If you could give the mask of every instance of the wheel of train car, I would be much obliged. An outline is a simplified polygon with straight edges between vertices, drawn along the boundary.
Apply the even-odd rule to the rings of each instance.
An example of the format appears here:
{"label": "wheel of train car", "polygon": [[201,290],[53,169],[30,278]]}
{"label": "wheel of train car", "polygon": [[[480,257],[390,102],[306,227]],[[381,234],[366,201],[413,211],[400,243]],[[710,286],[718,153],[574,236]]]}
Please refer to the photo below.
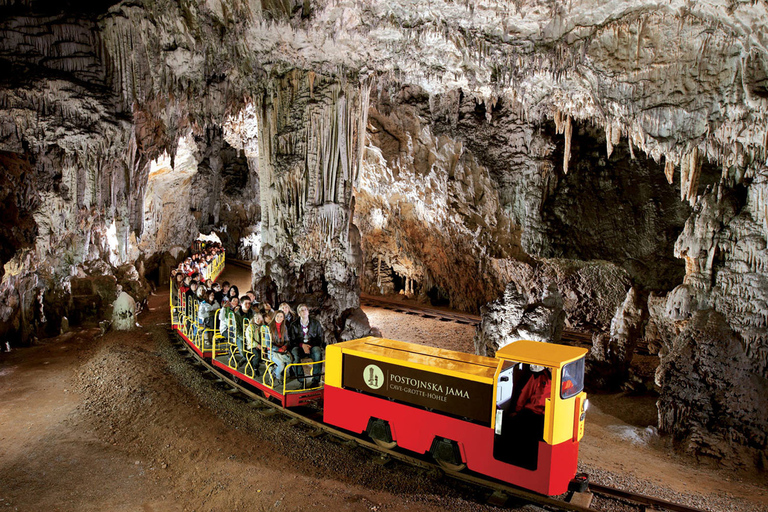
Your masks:
{"label": "wheel of train car", "polygon": [[373,440],[376,445],[382,448],[387,450],[391,450],[395,448],[397,445],[396,441],[387,442],[379,439],[373,439]]}
{"label": "wheel of train car", "polygon": [[445,470],[452,472],[459,472],[463,471],[467,467],[465,463],[456,464],[442,460],[443,459],[435,459],[439,466]]}
{"label": "wheel of train car", "polygon": [[453,440],[436,436],[433,441],[430,451],[434,459],[440,467],[448,471],[459,472],[466,468],[466,464],[462,460],[461,451],[457,442]]}
{"label": "wheel of train car", "polygon": [[378,446],[384,449],[391,450],[397,446],[396,440],[394,438],[389,423],[385,420],[373,417],[370,417],[366,431],[368,435],[374,442]]}

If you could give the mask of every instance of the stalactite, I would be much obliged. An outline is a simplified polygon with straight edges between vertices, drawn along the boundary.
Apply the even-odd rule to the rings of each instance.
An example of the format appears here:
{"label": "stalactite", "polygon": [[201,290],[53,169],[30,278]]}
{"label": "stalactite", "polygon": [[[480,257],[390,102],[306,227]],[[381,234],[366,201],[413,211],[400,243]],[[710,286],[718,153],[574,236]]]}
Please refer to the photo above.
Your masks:
{"label": "stalactite", "polygon": [[670,185],[673,184],[674,176],[675,164],[667,155],[666,159],[664,172],[667,180]]}
{"label": "stalactite", "polygon": [[564,174],[568,174],[569,163],[571,150],[572,134],[572,124],[570,115],[568,115],[565,122],[565,127],[564,131],[565,137],[565,144],[563,160],[563,170]]}
{"label": "stalactite", "polygon": [[697,146],[694,146],[689,152],[684,155],[681,161],[681,200],[687,200],[693,205],[696,198],[701,167],[699,160],[699,151]]}
{"label": "stalactite", "polygon": [[611,122],[606,122],[605,126],[606,148],[607,154],[607,158],[611,158],[610,157],[613,151],[614,144],[613,140],[612,131],[614,128]]}

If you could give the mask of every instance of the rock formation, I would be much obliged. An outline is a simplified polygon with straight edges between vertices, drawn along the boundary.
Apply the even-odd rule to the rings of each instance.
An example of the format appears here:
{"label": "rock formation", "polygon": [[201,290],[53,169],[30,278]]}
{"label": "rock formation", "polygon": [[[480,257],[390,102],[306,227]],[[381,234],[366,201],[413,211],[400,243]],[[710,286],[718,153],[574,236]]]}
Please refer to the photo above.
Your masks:
{"label": "rock formation", "polygon": [[[329,341],[365,333],[368,325],[359,310],[359,291],[397,293],[486,314],[477,339],[478,351],[490,353],[516,335],[556,339],[562,326],[595,332],[594,362],[627,367],[639,336],[659,353],[660,427],[700,451],[724,459],[743,450],[765,451],[768,422],[751,408],[765,398],[768,373],[768,307],[766,299],[768,60],[765,2],[672,0],[662,5],[637,2],[544,2],[539,0],[301,1],[234,0],[54,3],[37,0],[0,0],[0,299],[0,336],[16,343],[59,331],[64,316],[73,323],[106,317],[119,285],[140,304],[149,290],[145,278],[161,280],[199,232],[216,232],[232,254],[254,259],[254,282],[279,298],[307,302],[321,314]],[[711,383],[727,383],[727,393]]]}

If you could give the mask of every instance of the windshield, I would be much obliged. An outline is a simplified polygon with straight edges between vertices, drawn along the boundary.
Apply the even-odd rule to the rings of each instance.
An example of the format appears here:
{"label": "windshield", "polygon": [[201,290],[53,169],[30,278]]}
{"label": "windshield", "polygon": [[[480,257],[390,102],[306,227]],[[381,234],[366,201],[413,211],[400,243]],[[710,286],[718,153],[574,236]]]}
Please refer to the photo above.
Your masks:
{"label": "windshield", "polygon": [[584,371],[585,357],[565,365],[562,372],[561,387],[560,394],[562,399],[572,398],[583,390],[584,382]]}

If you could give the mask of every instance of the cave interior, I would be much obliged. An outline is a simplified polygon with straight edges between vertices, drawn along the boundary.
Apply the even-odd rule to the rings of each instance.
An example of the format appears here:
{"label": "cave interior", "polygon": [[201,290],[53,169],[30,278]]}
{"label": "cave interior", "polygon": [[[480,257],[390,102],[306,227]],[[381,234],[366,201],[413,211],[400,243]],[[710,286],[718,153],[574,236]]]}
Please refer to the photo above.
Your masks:
{"label": "cave interior", "polygon": [[[200,234],[216,233],[230,257],[253,262],[253,282],[276,288],[280,300],[309,303],[324,325],[328,341],[349,340],[372,330],[360,308],[361,292],[481,315],[473,346],[478,354],[489,355],[516,338],[567,343],[571,332],[591,337],[588,374],[594,389],[643,389],[657,397],[658,428],[689,452],[722,461],[739,460],[760,467],[768,458],[768,20],[766,2],[717,0],[695,3],[677,0],[647,8],[642,2],[556,2],[533,0],[330,1],[326,0],[94,1],[0,0],[0,338],[6,346],[26,346],[71,326],[110,320],[114,300],[122,290],[141,305],[154,290],[167,285],[169,269],[180,261]],[[653,360],[652,372],[639,377],[631,365],[638,352]]]}

